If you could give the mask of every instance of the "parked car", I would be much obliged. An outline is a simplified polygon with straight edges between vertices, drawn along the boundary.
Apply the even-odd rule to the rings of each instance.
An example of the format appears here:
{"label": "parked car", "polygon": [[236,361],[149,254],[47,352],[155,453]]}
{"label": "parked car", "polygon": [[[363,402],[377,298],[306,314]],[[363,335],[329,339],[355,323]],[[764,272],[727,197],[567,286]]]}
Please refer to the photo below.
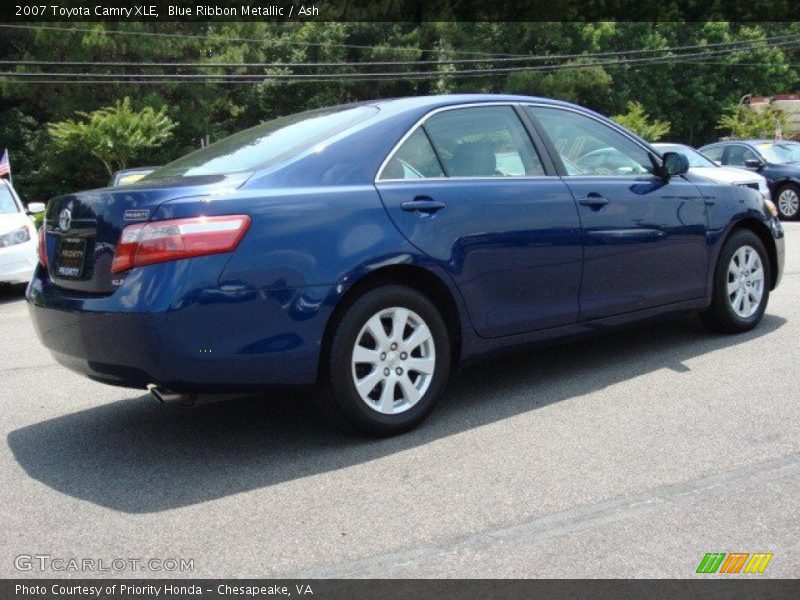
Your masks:
{"label": "parked car", "polygon": [[733,140],[709,144],[698,149],[706,156],[722,165],[741,168],[756,172],[766,178],[773,198],[782,218],[787,219],[797,219],[800,215],[800,143],[792,141],[760,140]]}
{"label": "parked car", "polygon": [[138,181],[153,171],[158,167],[138,167],[118,171],[114,173],[108,187],[115,186],[127,185]]}
{"label": "parked car", "polygon": [[[783,270],[784,232],[758,192],[692,175],[683,154],[657,152],[640,138],[592,111],[559,101],[510,95],[454,95],[383,100],[323,109],[272,120],[188,155],[154,171],[135,186],[73,193],[49,201],[41,262],[27,293],[37,334],[61,364],[104,383],[149,389],[158,399],[191,402],[197,394],[247,392],[317,386],[321,405],[343,424],[370,434],[390,435],[415,427],[431,412],[454,367],[554,339],[589,334],[675,312],[697,312],[713,330],[739,333],[757,326]],[[588,160],[581,175],[569,175],[564,166],[602,148],[613,148],[638,166],[635,173],[614,174]]]}
{"label": "parked car", "polygon": [[38,241],[35,224],[30,215],[43,212],[45,208],[44,203],[30,203],[26,210],[10,182],[6,179],[0,178],[0,283],[27,283],[31,278],[38,261],[37,256]]}
{"label": "parked car", "polygon": [[756,173],[737,168],[723,167],[689,146],[681,144],[667,143],[656,143],[652,146],[661,153],[670,152],[680,152],[689,159],[689,172],[707,177],[717,182],[749,187],[757,190],[767,200],[771,200],[771,194],[766,179],[762,176]]}

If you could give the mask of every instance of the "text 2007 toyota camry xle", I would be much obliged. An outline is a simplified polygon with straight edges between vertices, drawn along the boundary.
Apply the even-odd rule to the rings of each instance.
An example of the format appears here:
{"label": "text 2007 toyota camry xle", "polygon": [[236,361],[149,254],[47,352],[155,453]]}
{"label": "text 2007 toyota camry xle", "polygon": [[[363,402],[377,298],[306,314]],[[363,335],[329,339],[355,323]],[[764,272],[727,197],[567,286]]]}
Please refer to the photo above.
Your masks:
{"label": "text 2007 toyota camry xle", "polygon": [[318,386],[323,404],[346,425],[374,434],[394,434],[419,424],[430,412],[455,366],[520,346],[610,328],[666,313],[695,311],[716,331],[741,332],[757,326],[782,272],[784,239],[774,206],[753,189],[715,183],[687,173],[686,157],[670,152],[662,156],[637,137],[598,114],[570,104],[531,97],[474,95],[412,98],[362,103],[303,113],[264,123],[164,166],[134,185],[71,194],[50,200],[42,233],[40,262],[27,294],[39,336],[60,363],[104,383],[150,389],[163,399],[202,393],[255,392],[292,386]]}

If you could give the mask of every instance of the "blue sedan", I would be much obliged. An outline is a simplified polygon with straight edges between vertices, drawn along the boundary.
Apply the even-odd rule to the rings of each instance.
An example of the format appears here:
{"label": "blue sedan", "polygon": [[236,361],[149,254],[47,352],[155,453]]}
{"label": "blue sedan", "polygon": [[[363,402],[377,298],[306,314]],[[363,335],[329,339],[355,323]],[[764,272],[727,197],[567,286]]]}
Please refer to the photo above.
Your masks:
{"label": "blue sedan", "polygon": [[686,157],[675,153],[659,154],[644,141],[600,115],[571,104],[539,98],[496,95],[454,95],[375,101],[306,112],[266,122],[163,166],[135,184],[70,194],[50,200],[40,236],[40,261],[26,295],[38,335],[60,363],[102,383],[148,389],[159,399],[190,402],[200,394],[255,393],[283,388],[316,387],[321,406],[342,425],[372,435],[390,435],[413,428],[429,415],[454,369],[497,354],[555,340],[604,331],[666,314],[694,311],[715,331],[734,333],[757,326],[783,271],[784,235],[773,205],[753,189],[716,183],[688,173]]}

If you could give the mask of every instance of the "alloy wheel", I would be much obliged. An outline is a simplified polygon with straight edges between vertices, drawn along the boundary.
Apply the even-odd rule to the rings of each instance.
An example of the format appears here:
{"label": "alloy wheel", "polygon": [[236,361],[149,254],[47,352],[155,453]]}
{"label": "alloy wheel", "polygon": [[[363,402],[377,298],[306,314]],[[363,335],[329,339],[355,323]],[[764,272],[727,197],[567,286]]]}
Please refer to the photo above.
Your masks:
{"label": "alloy wheel", "polygon": [[794,189],[788,188],[781,192],[778,198],[778,207],[781,215],[787,218],[793,218],[797,213],[800,206],[800,199],[797,192]]}
{"label": "alloy wheel", "polygon": [[422,318],[415,312],[403,307],[392,307],[380,311],[369,318],[357,335],[352,355],[352,377],[359,396],[371,409],[383,414],[399,414],[412,408],[424,395],[430,386],[436,366],[435,346],[431,330]]}
{"label": "alloy wheel", "polygon": [[764,271],[761,259],[757,251],[749,245],[742,245],[732,256],[729,265],[727,277],[727,286],[726,291],[731,308],[741,318],[747,319],[758,311],[764,294]]}

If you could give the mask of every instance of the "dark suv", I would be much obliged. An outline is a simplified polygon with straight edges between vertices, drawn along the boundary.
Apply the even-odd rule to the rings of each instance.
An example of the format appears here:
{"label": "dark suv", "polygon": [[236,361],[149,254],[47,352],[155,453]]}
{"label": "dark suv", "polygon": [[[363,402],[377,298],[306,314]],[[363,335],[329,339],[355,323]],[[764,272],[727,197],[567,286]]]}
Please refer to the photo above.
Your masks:
{"label": "dark suv", "polygon": [[700,152],[712,160],[724,166],[739,167],[755,171],[766,178],[773,198],[783,219],[797,219],[800,214],[800,143],[792,141],[772,140],[732,140],[712,144],[699,148]]}

